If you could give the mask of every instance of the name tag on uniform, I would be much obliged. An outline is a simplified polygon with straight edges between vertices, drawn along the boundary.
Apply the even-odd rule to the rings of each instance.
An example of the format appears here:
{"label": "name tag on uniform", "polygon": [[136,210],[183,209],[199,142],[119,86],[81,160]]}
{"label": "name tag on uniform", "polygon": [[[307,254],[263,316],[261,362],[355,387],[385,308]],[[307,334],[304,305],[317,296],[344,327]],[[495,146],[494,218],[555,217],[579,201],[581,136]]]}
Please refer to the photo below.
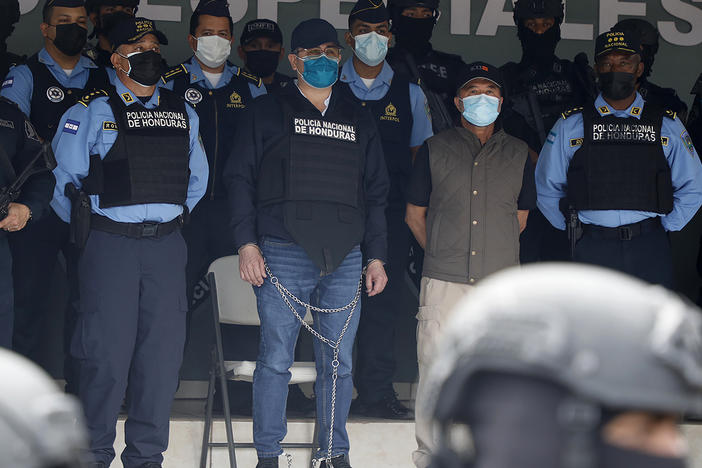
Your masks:
{"label": "name tag on uniform", "polygon": [[349,142],[357,142],[356,127],[350,124],[331,122],[325,120],[294,118],[293,127],[294,134],[317,136]]}
{"label": "name tag on uniform", "polygon": [[72,134],[76,134],[79,128],[80,122],[69,119],[68,118],[63,128],[63,132]]}
{"label": "name tag on uniform", "polygon": [[102,127],[104,131],[117,131],[117,125],[115,122],[109,121],[103,121],[103,125]]}
{"label": "name tag on uniform", "polygon": [[8,88],[12,87],[14,82],[14,78],[12,77],[3,81],[2,85],[2,89]]}
{"label": "name tag on uniform", "polygon": [[139,128],[146,129],[160,128],[179,129],[188,130],[188,122],[185,113],[181,112],[171,111],[143,110],[137,111],[126,111],[126,123],[130,129],[135,129]]}

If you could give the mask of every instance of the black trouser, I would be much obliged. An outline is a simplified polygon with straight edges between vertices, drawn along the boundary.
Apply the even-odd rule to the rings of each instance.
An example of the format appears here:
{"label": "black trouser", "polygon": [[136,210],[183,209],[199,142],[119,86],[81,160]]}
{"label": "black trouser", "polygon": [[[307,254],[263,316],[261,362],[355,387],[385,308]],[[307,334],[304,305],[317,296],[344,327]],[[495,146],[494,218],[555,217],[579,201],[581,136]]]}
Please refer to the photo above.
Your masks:
{"label": "black trouser", "polygon": [[520,263],[524,264],[541,261],[570,261],[570,244],[566,231],[555,228],[541,212],[537,207],[530,211],[527,222],[527,226],[520,236]]}
{"label": "black trouser", "polygon": [[7,236],[4,232],[0,232],[0,347],[10,348],[12,343],[12,335],[14,316],[13,303],[12,259],[7,240]]}
{"label": "black trouser", "polygon": [[[364,293],[362,297],[362,311],[357,336],[357,356],[354,371],[354,382],[360,398],[365,403],[375,403],[393,392],[393,377],[396,366],[395,349],[395,327],[398,317],[402,314],[414,314],[417,308],[416,299],[409,289],[405,277],[408,259],[409,245],[411,233],[404,220],[405,208],[392,206],[386,210],[388,230],[388,262],[386,269],[388,284],[381,294],[371,297]],[[402,307],[409,302],[415,302],[413,308],[407,309]]]}
{"label": "black trouser", "polygon": [[655,284],[659,284],[672,289],[673,283],[672,258],[669,238],[657,218],[646,222],[650,224],[644,231],[628,240],[613,239],[610,231],[600,231],[591,229],[585,226],[583,236],[576,245],[575,256],[576,261],[598,265],[623,272]]}
{"label": "black trouser", "polygon": [[[216,258],[237,254],[229,222],[229,208],[226,200],[216,200],[202,199],[192,213],[189,223],[185,225],[182,232],[188,248],[188,261],[186,269],[186,277],[188,301],[190,308],[188,315],[188,330],[193,312],[194,297],[193,292],[196,286],[206,274],[209,266]],[[256,360],[258,353],[259,334],[258,327],[253,327],[230,325],[222,325],[222,331],[224,358],[230,360]],[[245,382],[233,382],[229,385],[231,390],[237,393],[237,399],[247,399],[243,404],[251,404],[251,383]]]}
{"label": "black trouser", "polygon": [[75,304],[78,294],[76,272],[76,252],[68,240],[69,225],[61,220],[51,208],[41,219],[32,221],[22,230],[9,235],[9,241],[12,252],[13,263],[15,323],[13,337],[13,350],[30,358],[36,357],[41,346],[41,333],[45,328],[47,316],[51,309],[51,305],[46,303],[52,288],[51,280],[53,276],[59,251],[63,253],[66,263],[69,292],[64,323],[64,352],[66,357],[64,367],[64,377],[67,382],[67,389],[72,392],[73,370],[68,351],[71,332],[76,319]]}

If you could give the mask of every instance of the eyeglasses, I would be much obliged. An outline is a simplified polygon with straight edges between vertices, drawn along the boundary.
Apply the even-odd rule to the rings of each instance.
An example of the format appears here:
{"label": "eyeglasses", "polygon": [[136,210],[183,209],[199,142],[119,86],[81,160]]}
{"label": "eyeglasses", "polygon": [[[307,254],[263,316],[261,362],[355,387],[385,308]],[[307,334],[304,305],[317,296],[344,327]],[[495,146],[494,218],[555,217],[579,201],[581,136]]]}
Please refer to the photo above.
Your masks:
{"label": "eyeglasses", "polygon": [[330,46],[325,48],[321,48],[303,49],[305,48],[298,49],[297,54],[298,57],[303,60],[315,59],[320,57],[324,55],[328,58],[334,60],[339,60],[341,56],[341,48],[334,46]]}

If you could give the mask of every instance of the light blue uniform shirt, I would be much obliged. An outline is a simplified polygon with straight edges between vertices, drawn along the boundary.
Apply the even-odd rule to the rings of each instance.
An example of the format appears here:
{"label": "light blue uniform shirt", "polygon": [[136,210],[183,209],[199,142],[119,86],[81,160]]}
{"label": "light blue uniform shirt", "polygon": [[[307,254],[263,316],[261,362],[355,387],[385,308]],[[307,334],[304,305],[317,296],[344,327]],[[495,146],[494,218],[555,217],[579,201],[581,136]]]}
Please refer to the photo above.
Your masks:
{"label": "light blue uniform shirt", "polygon": [[[67,222],[70,221],[70,200],[64,196],[64,186],[70,182],[81,188],[81,179],[87,176],[89,171],[89,155],[98,154],[104,158],[116,140],[118,131],[112,130],[103,130],[103,122],[115,122],[114,115],[106,97],[99,97],[90,102],[88,107],[79,103],[70,108],[62,117],[52,144],[58,166],[53,170],[56,180],[56,185],[51,205],[60,218]],[[139,223],[147,221],[160,222],[168,222],[180,215],[183,210],[182,206],[174,204],[144,204],[107,208],[99,208],[99,195],[91,195],[92,212],[119,222]],[[199,136],[199,121],[197,115],[190,105],[185,106],[190,124],[190,156],[189,163],[190,175],[186,203],[191,212],[206,190],[209,170],[207,160]],[[119,79],[115,83],[117,92],[128,107],[140,101]],[[159,101],[159,88],[156,87],[154,94],[144,106],[149,109],[156,108]],[[127,94],[132,97],[128,100],[123,99]]]}
{"label": "light blue uniform shirt", "polygon": [[[24,113],[30,117],[32,94],[33,96],[33,78],[32,73],[27,65],[19,65],[10,69],[3,83],[0,91],[0,95],[5,97],[16,103]],[[38,58],[39,62],[45,64],[51,73],[61,85],[67,88],[84,88],[89,78],[90,69],[98,67],[90,58],[83,56],[80,57],[70,76],[66,74],[62,68],[58,65],[45,48],[42,48],[38,54]]]}
{"label": "light blue uniform shirt", "polygon": [[[635,223],[651,217],[660,216],[663,227],[670,232],[682,229],[695,214],[702,204],[702,165],[685,128],[678,118],[672,119],[664,116],[660,135],[667,138],[667,144],[662,143],[664,154],[670,167],[674,194],[673,211],[666,215],[651,212],[628,210],[579,210],[579,218],[583,223],[609,227],[615,227]],[[567,172],[571,159],[580,146],[571,146],[570,139],[584,138],[583,116],[579,113],[564,119],[559,119],[550,132],[540,154],[536,169],[537,204],[542,212],[557,229],[565,230],[565,219],[559,208],[559,202],[566,194]],[[644,99],[638,94],[630,107],[624,110],[615,110],[608,105],[601,95],[595,100],[595,106],[601,115],[608,113],[616,117],[625,118],[633,116],[639,119],[645,104]],[[632,112],[632,108],[638,108],[638,112]]]}
{"label": "light blue uniform shirt", "polygon": [[[240,68],[229,63],[225,63],[223,71],[218,83],[214,87],[205,76],[199,63],[193,55],[189,60],[183,63],[189,74],[191,84],[197,84],[207,89],[217,89],[226,86],[231,80],[233,76],[237,75]],[[253,98],[266,94],[266,90],[264,85],[258,87],[252,83],[248,83],[249,89]],[[169,89],[173,90],[173,82],[170,81],[163,85],[163,86]]]}
{"label": "light blue uniform shirt", "polygon": [[[380,73],[368,89],[365,84],[354,68],[352,59],[348,59],[342,67],[340,80],[348,84],[357,99],[374,101],[382,99],[389,91],[394,72],[388,63],[384,62]],[[426,98],[420,86],[410,83],[409,92],[413,122],[410,139],[410,147],[416,147],[422,145],[424,141],[433,135],[432,126],[428,111]]]}

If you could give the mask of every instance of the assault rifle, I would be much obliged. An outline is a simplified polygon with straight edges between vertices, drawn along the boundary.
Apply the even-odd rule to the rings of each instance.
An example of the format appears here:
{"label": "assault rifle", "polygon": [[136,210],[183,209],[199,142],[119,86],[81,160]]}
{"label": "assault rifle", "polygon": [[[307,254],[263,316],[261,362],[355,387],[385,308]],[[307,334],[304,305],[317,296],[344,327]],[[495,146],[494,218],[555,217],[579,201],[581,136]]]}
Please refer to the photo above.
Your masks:
{"label": "assault rifle", "polygon": [[[57,164],[49,142],[43,142],[39,150],[20,174],[15,176],[15,172],[4,148],[0,147],[0,165],[4,172],[8,173],[10,178],[16,178],[9,186],[0,188],[0,220],[5,219],[9,212],[9,205],[19,197],[21,189],[26,180],[33,175],[43,172],[53,170]],[[34,167],[41,157],[44,161],[43,167]]]}

